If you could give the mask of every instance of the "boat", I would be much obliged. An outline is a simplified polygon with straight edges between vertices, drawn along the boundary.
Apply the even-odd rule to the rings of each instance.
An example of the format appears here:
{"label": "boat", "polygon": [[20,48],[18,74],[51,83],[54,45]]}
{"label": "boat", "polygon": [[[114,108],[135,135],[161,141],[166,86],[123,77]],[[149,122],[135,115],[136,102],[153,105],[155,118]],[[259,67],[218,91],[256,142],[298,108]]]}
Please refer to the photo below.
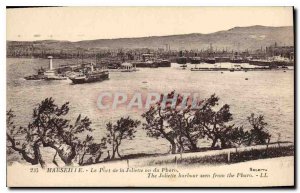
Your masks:
{"label": "boat", "polygon": [[235,53],[231,59],[230,60],[231,63],[243,63],[244,62],[243,58],[239,56],[237,52],[235,52]]}
{"label": "boat", "polygon": [[[195,67],[190,69],[191,71],[225,71],[229,69],[227,68],[225,68],[220,66],[214,65],[214,67],[197,67],[197,65],[195,65]],[[222,73],[224,72],[220,72]]]}
{"label": "boat", "polygon": [[215,57],[207,57],[209,58],[205,58],[204,61],[206,63],[211,64],[215,64],[216,62],[216,61]]}
{"label": "boat", "polygon": [[118,69],[120,68],[119,64],[115,63],[113,64],[109,64],[107,67],[107,69],[115,69],[113,70]]}
{"label": "boat", "polygon": [[41,68],[37,70],[37,74],[26,76],[25,75],[24,79],[29,80],[40,80],[45,79],[44,73],[45,71],[45,69],[41,67]]}
{"label": "boat", "polygon": [[216,63],[229,62],[230,62],[230,57],[215,57]]}
{"label": "boat", "polygon": [[262,66],[270,66],[272,63],[273,62],[269,60],[257,59],[251,59],[253,60],[249,60],[249,64],[251,65]]}
{"label": "boat", "polygon": [[178,57],[176,60],[177,63],[180,64],[186,64],[187,62],[187,58],[185,57]]}
{"label": "boat", "polygon": [[215,64],[216,63],[216,59],[214,55],[214,51],[211,42],[210,44],[210,48],[207,58],[204,59],[204,62],[210,64]]}
{"label": "boat", "polygon": [[146,61],[135,61],[131,63],[136,67],[141,68],[158,68],[158,63],[151,61],[153,60],[150,60]]}
{"label": "boat", "polygon": [[133,64],[126,62],[125,62],[121,64],[120,72],[132,72],[136,71],[136,67],[134,66],[133,68]]}
{"label": "boat", "polygon": [[109,74],[108,70],[100,69],[94,70],[93,65],[92,63],[91,65],[91,69],[92,70],[81,73],[69,78],[72,82],[72,83],[77,84],[90,83],[94,82],[98,82],[109,79]]}
{"label": "boat", "polygon": [[201,58],[199,57],[191,57],[190,59],[190,63],[193,64],[200,64],[201,60]]}
{"label": "boat", "polygon": [[229,70],[231,72],[237,71],[241,71],[242,69],[241,65],[237,64],[235,64],[232,68],[232,64],[231,67]]}
{"label": "boat", "polygon": [[292,66],[294,65],[294,61],[292,59],[286,58],[279,56],[274,56],[268,59],[272,61],[271,64],[278,66]]}
{"label": "boat", "polygon": [[161,59],[158,59],[154,60],[154,62],[155,66],[160,67],[171,67],[171,62],[169,60]]}

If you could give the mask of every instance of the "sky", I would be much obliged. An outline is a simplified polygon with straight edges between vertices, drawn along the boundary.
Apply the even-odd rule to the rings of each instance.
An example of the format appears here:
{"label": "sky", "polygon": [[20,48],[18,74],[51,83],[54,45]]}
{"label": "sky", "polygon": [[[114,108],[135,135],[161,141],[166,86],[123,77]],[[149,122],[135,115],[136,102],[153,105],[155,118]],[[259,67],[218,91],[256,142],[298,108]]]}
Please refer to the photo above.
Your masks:
{"label": "sky", "polygon": [[293,7],[57,7],[45,8],[6,9],[7,33],[7,40],[23,41],[42,40],[48,39],[74,41],[98,39],[108,39],[130,37],[138,37],[168,35],[195,33],[210,33],[223,30],[227,30],[234,27],[250,26],[254,25],[275,26],[293,26]]}

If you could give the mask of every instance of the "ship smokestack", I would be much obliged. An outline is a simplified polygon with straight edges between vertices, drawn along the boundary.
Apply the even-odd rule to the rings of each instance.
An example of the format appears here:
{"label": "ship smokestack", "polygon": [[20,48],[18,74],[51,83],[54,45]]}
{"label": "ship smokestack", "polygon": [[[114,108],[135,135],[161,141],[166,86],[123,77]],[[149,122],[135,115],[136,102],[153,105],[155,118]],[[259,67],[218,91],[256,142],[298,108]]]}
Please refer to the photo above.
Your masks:
{"label": "ship smokestack", "polygon": [[49,70],[52,70],[53,68],[52,59],[54,58],[51,56],[48,57],[49,61]]}

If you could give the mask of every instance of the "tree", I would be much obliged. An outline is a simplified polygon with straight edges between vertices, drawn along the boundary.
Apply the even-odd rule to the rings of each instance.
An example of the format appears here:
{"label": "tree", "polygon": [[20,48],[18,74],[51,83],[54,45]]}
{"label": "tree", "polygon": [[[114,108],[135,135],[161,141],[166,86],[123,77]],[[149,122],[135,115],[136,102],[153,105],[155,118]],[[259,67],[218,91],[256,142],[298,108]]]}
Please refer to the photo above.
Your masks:
{"label": "tree", "polygon": [[186,147],[191,151],[197,151],[198,149],[197,143],[200,138],[202,138],[202,134],[198,131],[196,126],[195,125],[195,120],[194,116],[195,110],[192,109],[191,105],[187,105],[185,109],[174,110],[167,120],[170,128],[175,132],[175,135],[178,143],[181,150],[184,151],[185,147]]}
{"label": "tree", "polygon": [[245,131],[245,130],[242,125],[241,127],[236,127],[229,132],[228,134],[228,138],[230,142],[230,146],[234,146],[236,149],[242,145],[248,145],[248,142],[250,138],[250,133],[249,131]]}
{"label": "tree", "polygon": [[76,136],[86,131],[91,132],[94,130],[90,128],[91,122],[88,117],[81,118],[81,115],[78,116],[74,124],[75,125],[71,125],[69,119],[63,118],[69,113],[69,103],[67,102],[61,106],[55,105],[53,98],[47,98],[41,102],[38,107],[33,110],[33,121],[29,125],[30,130],[34,131],[41,141],[44,147],[50,147],[54,149],[62,160],[66,165],[71,165],[73,160],[76,155],[76,148],[81,140]]}
{"label": "tree", "polygon": [[123,117],[118,120],[117,120],[116,124],[109,122],[106,126],[107,131],[108,131],[106,139],[107,141],[111,146],[112,150],[112,154],[111,159],[114,159],[117,153],[120,158],[122,158],[122,157],[119,152],[119,148],[122,142],[122,141],[126,139],[131,140],[135,137],[136,129],[140,124],[140,121],[136,120],[134,120],[129,117],[123,118]]}
{"label": "tree", "polygon": [[223,105],[219,110],[217,110],[219,98],[214,94],[207,99],[203,101],[201,108],[196,111],[195,116],[195,124],[197,124],[198,130],[205,136],[209,139],[213,141],[211,147],[214,148],[219,139],[221,143],[221,148],[225,148],[229,146],[230,146],[228,138],[228,134],[234,127],[234,125],[228,123],[233,120],[232,115],[230,112],[230,106],[227,104]]}
{"label": "tree", "polygon": [[[101,143],[95,143],[94,140],[93,136],[87,135],[84,141],[80,142],[77,146],[77,154],[79,159],[78,164],[81,165],[91,164],[95,163],[99,163],[100,161],[101,155],[102,157],[103,152],[102,150],[107,148],[106,145],[106,138],[102,138],[101,141]],[[86,160],[86,156],[89,155],[89,156]]]}
{"label": "tree", "polygon": [[[172,106],[170,102],[166,102],[165,106],[164,108],[162,104],[163,102],[163,95],[161,95],[161,97],[159,101],[155,104],[149,108],[149,110],[142,114],[142,117],[145,118],[146,122],[147,123],[143,123],[143,129],[147,131],[146,132],[149,137],[153,137],[157,139],[160,138],[164,138],[170,143],[171,147],[171,153],[175,155],[177,148],[176,139],[178,136],[178,131],[174,130],[174,126],[176,126],[174,123],[173,128],[169,125],[169,119],[174,115],[176,108],[180,104],[180,100],[176,100],[175,108],[173,107]],[[170,99],[174,97],[175,91],[173,91],[167,95],[167,99]]]}
{"label": "tree", "polygon": [[15,151],[19,153],[25,161],[29,162],[30,164],[35,165],[40,164],[43,169],[45,167],[45,163],[42,158],[40,151],[41,140],[32,134],[29,128],[21,127],[16,127],[13,120],[15,116],[12,110],[8,110],[6,114],[6,118],[7,130],[6,134],[7,144],[7,150],[8,154],[12,154],[14,150]]}
{"label": "tree", "polygon": [[[84,141],[78,137],[85,133],[90,133],[94,130],[90,127],[91,123],[88,117],[82,118],[80,114],[72,126],[71,120],[65,118],[69,111],[69,104],[68,102],[60,106],[56,105],[54,100],[51,98],[45,98],[33,111],[32,120],[25,129],[21,127],[16,131],[10,120],[14,116],[8,115],[8,127],[12,127],[7,134],[7,138],[11,144],[10,148],[21,153],[26,161],[34,164],[43,162],[40,155],[39,150],[40,147],[49,147],[57,151],[52,161],[56,164],[55,158],[57,154],[66,165],[71,165],[73,160],[81,150],[90,151],[92,146],[96,146],[93,142],[93,138],[88,134]],[[27,143],[23,143],[22,148],[17,147],[16,139],[13,137],[18,134],[20,134],[20,139]],[[34,156],[33,160],[29,159],[27,149],[32,148]],[[96,147],[103,147],[102,145]]]}
{"label": "tree", "polygon": [[247,119],[252,127],[250,131],[250,138],[248,144],[249,145],[253,144],[251,143],[258,144],[263,144],[267,143],[270,139],[271,135],[267,132],[269,131],[265,131],[265,126],[266,128],[267,124],[264,120],[264,116],[263,115],[255,116],[255,115],[253,112]]}
{"label": "tree", "polygon": [[[195,126],[195,119],[194,117],[196,109],[188,102],[192,102],[191,97],[178,94],[173,91],[166,95],[166,97],[162,94],[159,101],[155,104],[147,111],[141,116],[146,119],[146,123],[143,124],[143,129],[147,130],[147,135],[151,137],[160,138],[158,137],[164,138],[170,142],[171,148],[171,153],[174,154],[177,152],[183,152],[187,148],[191,151],[198,151],[197,142],[202,136]],[[198,105],[202,103],[200,100],[197,104]]]}

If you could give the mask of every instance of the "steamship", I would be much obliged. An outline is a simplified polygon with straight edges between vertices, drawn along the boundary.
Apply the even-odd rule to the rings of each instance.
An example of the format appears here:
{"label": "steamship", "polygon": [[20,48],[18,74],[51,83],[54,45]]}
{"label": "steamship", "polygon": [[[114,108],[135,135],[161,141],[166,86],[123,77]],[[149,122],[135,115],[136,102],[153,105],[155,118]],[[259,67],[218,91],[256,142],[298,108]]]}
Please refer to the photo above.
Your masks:
{"label": "steamship", "polygon": [[73,84],[80,84],[87,83],[98,82],[109,79],[109,74],[108,70],[98,69],[94,69],[94,67],[92,63],[91,62],[91,66],[90,70],[86,69],[84,69],[84,71],[74,76],[68,78],[72,81]]}

